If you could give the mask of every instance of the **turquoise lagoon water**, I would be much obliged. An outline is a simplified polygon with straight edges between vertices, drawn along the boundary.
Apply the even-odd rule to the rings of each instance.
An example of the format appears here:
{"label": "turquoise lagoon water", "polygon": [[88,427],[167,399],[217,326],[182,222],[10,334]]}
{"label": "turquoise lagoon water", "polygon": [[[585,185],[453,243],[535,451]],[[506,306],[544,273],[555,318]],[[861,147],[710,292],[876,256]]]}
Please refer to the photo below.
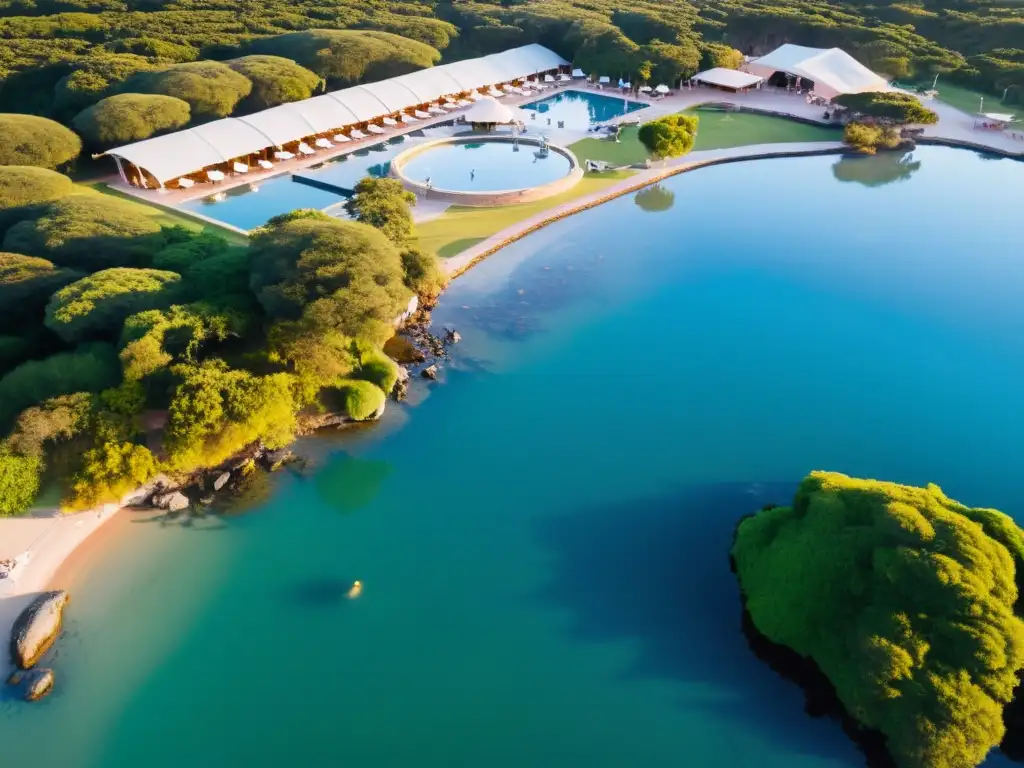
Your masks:
{"label": "turquoise lagoon water", "polygon": [[467,143],[443,144],[428,148],[406,160],[402,171],[410,179],[423,183],[428,183],[435,189],[469,192],[485,192],[531,188],[555,181],[568,175],[572,165],[565,155],[552,151],[545,153],[536,145],[482,140]]}
{"label": "turquoise lagoon water", "polygon": [[592,125],[646,108],[645,104],[620,96],[614,96],[582,91],[570,90],[524,105],[519,108],[528,114],[523,116],[528,126],[536,124],[557,126],[560,121],[566,129],[579,130],[588,130]]}
{"label": "turquoise lagoon water", "polygon": [[[806,471],[821,468],[914,483],[937,482],[956,498],[1024,516],[1024,488],[1019,481],[1024,425],[1024,273],[1012,195],[1024,182],[1024,165],[941,148],[925,148],[909,161],[840,161],[832,157],[764,161],[705,169],[562,221],[502,251],[453,284],[434,317],[464,334],[442,383],[416,392],[415,405],[389,407],[384,424],[344,439],[321,439],[305,446],[320,458],[313,478],[274,474],[266,503],[191,529],[133,522],[127,540],[101,558],[77,589],[57,651],[57,691],[40,705],[0,704],[0,741],[9,764],[84,768],[343,765],[372,768],[672,767],[854,768],[863,764],[836,725],[804,716],[800,694],[752,658],[739,633],[739,602],[726,557],[736,518],[770,501],[784,502]],[[366,584],[358,601],[342,597],[355,578]]]}

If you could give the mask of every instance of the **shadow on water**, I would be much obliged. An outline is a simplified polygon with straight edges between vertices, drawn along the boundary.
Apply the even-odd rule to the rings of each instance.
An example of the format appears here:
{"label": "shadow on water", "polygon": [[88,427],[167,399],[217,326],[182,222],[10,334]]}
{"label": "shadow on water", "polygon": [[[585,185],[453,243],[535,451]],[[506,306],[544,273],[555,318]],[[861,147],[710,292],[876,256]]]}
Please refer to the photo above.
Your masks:
{"label": "shadow on water", "polygon": [[330,607],[348,599],[353,586],[353,581],[329,577],[316,579],[310,579],[295,585],[288,589],[285,596],[287,601],[310,607]]}
{"label": "shadow on water", "polygon": [[344,513],[353,512],[370,504],[380,492],[384,483],[394,470],[388,461],[362,459],[347,454],[334,460],[316,476],[315,485],[318,494],[323,502],[332,508]]}
{"label": "shadow on water", "polygon": [[570,634],[578,642],[638,641],[635,661],[622,673],[629,678],[660,679],[707,686],[712,692],[689,691],[677,704],[686,709],[700,709],[793,751],[861,764],[837,724],[813,724],[804,713],[802,692],[756,660],[741,633],[741,610],[738,589],[727,559],[737,519],[770,503],[788,503],[797,485],[735,483],[683,488],[668,496],[576,511],[538,522],[541,544],[554,555],[552,580],[539,597],[571,612]]}

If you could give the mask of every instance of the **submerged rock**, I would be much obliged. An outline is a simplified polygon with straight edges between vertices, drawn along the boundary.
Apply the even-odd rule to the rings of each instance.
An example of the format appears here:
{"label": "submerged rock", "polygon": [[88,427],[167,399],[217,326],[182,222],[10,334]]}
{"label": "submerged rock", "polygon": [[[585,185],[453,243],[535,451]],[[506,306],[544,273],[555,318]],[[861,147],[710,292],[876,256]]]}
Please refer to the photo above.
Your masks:
{"label": "submerged rock", "polygon": [[52,669],[46,668],[37,668],[29,671],[25,674],[22,681],[25,700],[31,702],[37,701],[51,692],[54,684],[54,673]]}
{"label": "submerged rock", "polygon": [[462,339],[461,335],[457,331],[453,329],[447,329],[446,336],[446,340],[448,343],[455,344],[459,343]]}
{"label": "submerged rock", "polygon": [[70,597],[65,590],[55,590],[42,593],[32,601],[18,617],[14,623],[11,635],[10,648],[12,660],[16,666],[22,669],[28,669],[35,665],[51,646],[60,631],[63,610]]}
{"label": "submerged rock", "polygon": [[263,456],[264,463],[268,470],[272,472],[276,471],[295,458],[293,453],[290,449],[282,448],[281,449],[269,450]]}
{"label": "submerged rock", "polygon": [[153,506],[173,512],[181,511],[189,506],[189,500],[184,494],[179,491],[174,491],[169,493],[158,494],[153,497],[151,502]]}
{"label": "submerged rock", "polygon": [[432,380],[436,380],[438,375],[438,367],[435,365],[431,365],[422,371],[421,376],[424,378]]}

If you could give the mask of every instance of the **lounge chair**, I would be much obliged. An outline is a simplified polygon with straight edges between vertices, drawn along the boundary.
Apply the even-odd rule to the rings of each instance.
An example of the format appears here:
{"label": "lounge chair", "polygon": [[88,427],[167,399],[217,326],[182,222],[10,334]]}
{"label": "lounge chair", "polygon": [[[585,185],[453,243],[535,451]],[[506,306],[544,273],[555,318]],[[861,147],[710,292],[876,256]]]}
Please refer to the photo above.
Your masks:
{"label": "lounge chair", "polygon": [[413,112],[416,118],[423,119],[428,119],[431,117],[430,113],[418,109]]}
{"label": "lounge chair", "polygon": [[344,134],[340,133],[332,137],[333,142],[338,143],[346,143],[351,141],[350,137]]}
{"label": "lounge chair", "polygon": [[394,118],[388,117],[382,118],[382,123],[387,126],[394,127],[398,125],[398,122]]}
{"label": "lounge chair", "polygon": [[367,134],[363,133],[360,129],[351,129],[350,134],[351,138],[358,140],[366,138]]}
{"label": "lounge chair", "polygon": [[315,154],[315,150],[308,146],[305,142],[301,142],[298,146],[298,152],[305,156],[310,156]]}
{"label": "lounge chair", "polygon": [[418,122],[418,118],[412,116],[407,114],[402,114],[399,119],[403,123],[409,124],[410,123]]}
{"label": "lounge chair", "polygon": [[234,162],[232,166],[234,172],[236,173],[243,174],[249,172],[249,167],[247,164],[239,162]]}
{"label": "lounge chair", "polygon": [[287,151],[279,150],[281,151],[275,151],[274,157],[279,160],[285,161],[293,159],[296,156],[292,153]]}
{"label": "lounge chair", "polygon": [[314,145],[317,147],[326,149],[333,147],[333,143],[328,139],[324,137],[320,137],[315,140]]}
{"label": "lounge chair", "polygon": [[368,132],[372,134],[379,135],[386,133],[386,132],[382,127],[375,124],[369,124],[367,127]]}
{"label": "lounge chair", "polygon": [[225,174],[218,170],[208,170],[206,173],[208,180],[215,183],[223,181],[225,178]]}
{"label": "lounge chair", "polygon": [[274,168],[273,163],[268,160],[264,159],[258,160],[258,164],[261,168],[265,170],[270,170]]}
{"label": "lounge chair", "polygon": [[187,178],[180,178],[177,182],[177,186],[182,189],[188,189],[193,187],[195,183],[194,180]]}

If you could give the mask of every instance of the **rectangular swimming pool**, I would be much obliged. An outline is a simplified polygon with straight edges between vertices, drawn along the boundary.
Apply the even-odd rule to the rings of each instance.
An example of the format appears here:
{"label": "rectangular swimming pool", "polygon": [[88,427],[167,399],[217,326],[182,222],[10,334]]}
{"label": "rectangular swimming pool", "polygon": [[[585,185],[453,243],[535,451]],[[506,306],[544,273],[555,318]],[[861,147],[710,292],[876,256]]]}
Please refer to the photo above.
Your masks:
{"label": "rectangular swimming pool", "polygon": [[[326,161],[322,165],[283,173],[256,183],[245,185],[178,204],[177,208],[187,213],[194,213],[247,230],[259,227],[275,216],[304,208],[324,209],[345,202],[348,194],[363,176],[387,176],[390,160],[413,144],[428,140],[427,135],[381,142]],[[296,179],[308,178],[316,185],[306,184]],[[337,215],[344,216],[344,212],[339,210]]]}
{"label": "rectangular swimming pool", "polygon": [[557,126],[560,121],[566,129],[585,131],[596,124],[646,108],[645,104],[622,97],[574,90],[570,90],[524,105],[519,108],[525,112],[524,119],[528,125],[537,124]]}

